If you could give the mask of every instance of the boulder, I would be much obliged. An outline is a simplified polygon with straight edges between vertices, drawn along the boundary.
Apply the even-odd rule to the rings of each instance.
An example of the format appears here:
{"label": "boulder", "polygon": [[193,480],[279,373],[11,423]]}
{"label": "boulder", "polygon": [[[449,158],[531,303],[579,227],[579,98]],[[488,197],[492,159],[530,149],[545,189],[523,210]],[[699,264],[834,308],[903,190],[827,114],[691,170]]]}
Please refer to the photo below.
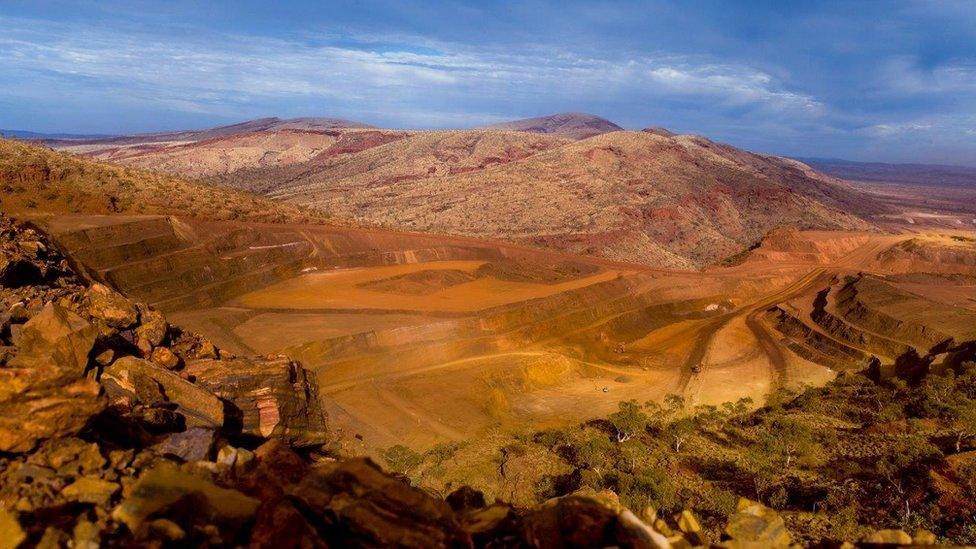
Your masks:
{"label": "boulder", "polygon": [[728,518],[728,522],[723,532],[723,538],[739,542],[758,542],[767,547],[788,547],[791,543],[791,538],[784,521],[775,511],[755,501],[744,498],[740,498],[737,504],[736,512]]}
{"label": "boulder", "polygon": [[917,529],[912,537],[912,541],[913,545],[926,546],[937,545],[937,536],[931,531],[923,529]]}
{"label": "boulder", "polygon": [[284,547],[315,549],[327,549],[329,545],[293,504],[285,499],[272,505],[263,505],[258,512],[251,534],[250,545],[251,549],[274,549]]}
{"label": "boulder", "polygon": [[[200,521],[205,524],[216,524],[232,529],[242,526],[253,518],[260,502],[235,490],[218,487],[208,480],[183,471],[173,463],[162,461],[139,478],[128,497],[111,512],[113,518],[129,527],[132,532],[137,532],[147,518],[163,511],[182,516],[188,522]],[[182,508],[176,508],[181,504],[192,503]]]}
{"label": "boulder", "polygon": [[148,528],[151,535],[172,542],[179,541],[186,537],[186,532],[176,523],[167,519],[156,519],[148,524]]}
{"label": "boulder", "polygon": [[165,347],[157,347],[151,352],[150,359],[151,361],[167,369],[172,370],[177,369],[180,364],[180,360],[178,356],[169,349]]}
{"label": "boulder", "polygon": [[384,473],[366,457],[339,462],[322,464],[312,469],[304,479],[288,489],[288,497],[304,515],[316,517],[313,522],[328,546],[419,547],[463,547],[471,545],[470,537],[462,529],[453,511],[445,502]]}
{"label": "boulder", "polygon": [[317,386],[307,370],[297,363],[284,358],[236,358],[228,360],[203,359],[189,362],[184,370],[200,386],[206,388],[235,407],[238,417],[228,418],[228,428],[249,436],[264,438],[281,438],[296,448],[322,445],[328,441],[324,412],[318,397]]}
{"label": "boulder", "polygon": [[174,457],[184,461],[200,461],[209,460],[214,448],[216,437],[215,432],[211,429],[195,427],[182,432],[170,434],[161,442],[153,447],[155,451],[164,456]]}
{"label": "boulder", "polygon": [[133,327],[138,321],[138,310],[135,304],[123,296],[104,285],[95,283],[85,292],[85,302],[88,306],[89,314],[93,317],[101,320],[111,327],[123,330]]}
{"label": "boulder", "polygon": [[522,527],[523,542],[532,547],[546,548],[622,546],[640,548],[669,548],[670,544],[667,539],[620,505],[618,501],[603,494],[577,494],[551,499],[524,517]]}
{"label": "boulder", "polygon": [[98,329],[74,313],[52,302],[23,326],[18,341],[20,347],[15,357],[8,362],[7,367],[0,369],[0,452],[28,452],[44,439],[75,434],[83,429],[105,406],[97,383],[85,376],[88,360]]}
{"label": "boulder", "polygon": [[468,486],[462,486],[447,496],[445,500],[452,509],[459,513],[466,513],[486,507],[486,502],[483,493]]}
{"label": "boulder", "polygon": [[140,396],[147,398],[145,390],[137,390],[146,378],[158,385],[160,392],[167,401],[176,404],[178,412],[186,417],[186,427],[205,427],[219,430],[224,424],[224,403],[211,392],[182,378],[176,374],[142,359],[130,356],[118,359],[103,371],[101,382],[112,397],[127,396],[135,400],[140,400]]}
{"label": "boulder", "polygon": [[72,533],[73,537],[73,545],[74,549],[97,549],[101,547],[101,534],[98,525],[85,519],[81,519],[76,523]]}
{"label": "boulder", "polygon": [[902,545],[912,545],[913,541],[911,536],[902,530],[890,529],[879,530],[867,536],[862,542],[873,544]]}
{"label": "boulder", "polygon": [[0,508],[0,549],[14,549],[20,545],[27,537],[16,515],[11,511]]}
{"label": "boulder", "polygon": [[485,547],[500,543],[499,539],[513,542],[519,539],[519,518],[516,512],[508,505],[501,503],[496,503],[487,507],[470,512],[461,519],[462,529],[470,535],[476,547]]}
{"label": "boulder", "polygon": [[152,309],[144,308],[140,315],[140,325],[135,331],[138,338],[145,341],[152,347],[157,347],[163,343],[168,332],[168,324],[163,313]]}
{"label": "boulder", "polygon": [[81,477],[65,487],[61,493],[66,500],[95,504],[104,507],[110,503],[113,496],[120,490],[120,486],[116,483],[104,480],[96,476]]}

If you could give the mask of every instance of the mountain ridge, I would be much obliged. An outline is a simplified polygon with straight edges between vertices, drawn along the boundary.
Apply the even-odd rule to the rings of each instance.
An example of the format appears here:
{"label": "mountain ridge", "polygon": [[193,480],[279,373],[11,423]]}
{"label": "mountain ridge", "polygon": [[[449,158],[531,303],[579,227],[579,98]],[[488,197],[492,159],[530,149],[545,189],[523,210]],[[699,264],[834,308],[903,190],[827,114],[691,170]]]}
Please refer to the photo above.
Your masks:
{"label": "mountain ridge", "polygon": [[490,129],[509,130],[558,135],[575,139],[583,139],[604,133],[624,130],[624,128],[606,119],[593,114],[578,112],[564,112],[544,116],[514,120],[487,125],[481,128]]}

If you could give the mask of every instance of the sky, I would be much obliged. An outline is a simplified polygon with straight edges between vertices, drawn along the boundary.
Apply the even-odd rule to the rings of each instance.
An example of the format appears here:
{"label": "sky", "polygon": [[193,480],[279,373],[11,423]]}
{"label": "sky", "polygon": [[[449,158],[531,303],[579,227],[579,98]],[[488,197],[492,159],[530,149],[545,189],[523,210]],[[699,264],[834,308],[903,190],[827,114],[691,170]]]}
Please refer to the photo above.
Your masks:
{"label": "sky", "polygon": [[597,113],[631,130],[658,125],[683,133],[695,133],[763,153],[873,161],[976,165],[976,0],[931,2],[871,1],[818,2],[701,0],[625,2],[560,1],[470,2],[354,1],[96,1],[0,0],[0,128],[45,132],[117,134],[208,127],[262,117],[327,116],[345,118],[385,127],[424,128],[469,127],[503,120],[569,111]]}

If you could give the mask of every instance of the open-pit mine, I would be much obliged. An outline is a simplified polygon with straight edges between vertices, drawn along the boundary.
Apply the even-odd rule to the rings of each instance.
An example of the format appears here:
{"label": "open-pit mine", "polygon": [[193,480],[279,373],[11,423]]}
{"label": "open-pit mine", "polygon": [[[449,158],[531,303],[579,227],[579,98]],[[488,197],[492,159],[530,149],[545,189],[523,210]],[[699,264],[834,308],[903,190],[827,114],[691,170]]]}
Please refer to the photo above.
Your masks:
{"label": "open-pit mine", "polygon": [[747,397],[760,404],[776,388],[825,383],[843,370],[909,368],[907,354],[917,363],[951,361],[958,344],[976,338],[976,241],[962,233],[915,233],[774,231],[756,248],[730,265],[697,271],[673,271],[468,238],[325,226],[202,221],[171,216],[63,215],[37,219],[83,272],[167,313],[171,322],[208,336],[224,353],[283,355],[299,361],[316,375],[331,428],[347,448],[370,452],[400,443],[423,451],[438,443],[561,425],[610,414],[623,400],[660,401],[668,394],[682,395],[688,405],[719,404]]}

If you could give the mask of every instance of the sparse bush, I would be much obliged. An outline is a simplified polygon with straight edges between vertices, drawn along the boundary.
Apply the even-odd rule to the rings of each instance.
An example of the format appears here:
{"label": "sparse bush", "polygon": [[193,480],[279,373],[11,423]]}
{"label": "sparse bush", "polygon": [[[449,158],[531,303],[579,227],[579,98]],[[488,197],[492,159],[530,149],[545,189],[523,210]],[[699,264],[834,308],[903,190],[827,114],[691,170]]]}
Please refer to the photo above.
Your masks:
{"label": "sparse bush", "polygon": [[395,445],[380,452],[389,469],[394,472],[404,474],[408,473],[418,466],[419,466],[423,459],[421,455],[415,451],[403,445]]}

